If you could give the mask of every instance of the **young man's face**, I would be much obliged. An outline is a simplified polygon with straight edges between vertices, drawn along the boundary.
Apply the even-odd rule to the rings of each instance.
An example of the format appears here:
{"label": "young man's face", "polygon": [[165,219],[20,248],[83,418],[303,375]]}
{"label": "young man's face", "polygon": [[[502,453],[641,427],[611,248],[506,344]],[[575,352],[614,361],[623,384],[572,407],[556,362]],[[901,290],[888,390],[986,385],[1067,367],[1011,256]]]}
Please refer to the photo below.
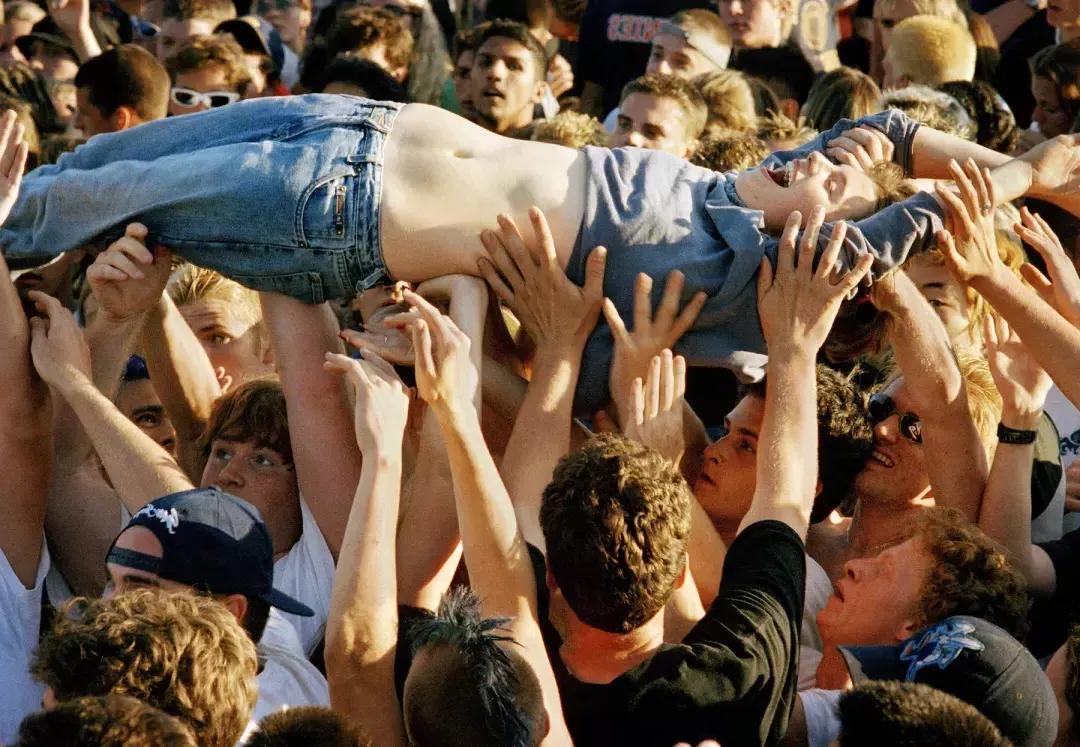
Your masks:
{"label": "young man's face", "polygon": [[874,449],[856,478],[855,489],[860,501],[886,505],[900,506],[930,495],[930,484],[922,444],[913,443],[901,430],[901,416],[906,413],[919,415],[911,410],[904,380],[900,378],[882,392],[894,402],[897,412],[874,426]]}
{"label": "young man's face", "polygon": [[72,54],[55,45],[49,44],[41,40],[35,40],[32,46],[31,55],[28,63],[31,68],[40,72],[46,81],[53,82],[61,81],[66,82],[73,81],[79,69],[79,65]]}
{"label": "young man's face", "polygon": [[877,201],[877,189],[872,179],[860,170],[851,166],[834,164],[817,151],[808,157],[789,162],[785,167],[777,169],[756,168],[738,173],[735,187],[740,198],[748,207],[763,211],[767,231],[780,232],[793,211],[800,211],[805,222],[816,205],[826,207],[826,221],[857,220],[869,214]]}
{"label": "young man's face", "polygon": [[187,20],[163,19],[160,25],[161,32],[158,38],[157,58],[163,63],[176,49],[180,44],[190,37],[195,36],[213,35],[216,22],[208,19],[191,19]]}
{"label": "young man's face", "polygon": [[693,486],[694,495],[711,519],[719,532],[726,535],[734,535],[750,507],[756,487],[756,466],[758,439],[764,415],[764,400],[755,396],[745,396],[725,418],[725,427],[727,434],[706,448],[700,477]]}
{"label": "young man's face", "polygon": [[517,41],[503,37],[491,37],[478,48],[471,73],[472,101],[481,122],[487,128],[499,133],[503,133],[524,127],[532,121],[535,105],[541,101],[543,94],[543,71],[537,71],[537,66],[527,47]]}
{"label": "young man's face", "polygon": [[1053,82],[1046,78],[1033,76],[1031,82],[1031,92],[1035,101],[1035,106],[1030,119],[1038,124],[1040,133],[1049,138],[1068,133],[1072,125],[1069,117],[1063,108],[1056,87]]}
{"label": "young man's face", "polygon": [[[113,595],[134,589],[147,587],[158,588],[169,591],[191,591],[191,587],[172,581],[160,578],[158,575],[139,569],[132,568],[110,562],[105,565],[110,579],[104,596],[108,598]],[[128,550],[159,558],[163,557],[163,549],[160,542],[150,529],[142,526],[136,526],[124,530],[118,537],[115,544],[116,549]]]}
{"label": "young man's face", "polygon": [[1047,21],[1052,27],[1063,30],[1074,31],[1080,24],[1080,0],[1050,0],[1047,10]]}
{"label": "young man's face", "polygon": [[783,13],[780,0],[719,0],[719,15],[728,30],[734,47],[750,49],[779,46],[783,41]]}
{"label": "young man's face", "polygon": [[685,38],[679,34],[659,33],[653,36],[651,53],[645,73],[658,73],[671,75],[688,80],[702,74],[716,71],[718,68],[705,56],[688,44]]}
{"label": "young man's face", "polygon": [[843,576],[836,582],[834,593],[816,619],[823,641],[827,646],[848,645],[891,645],[908,638],[919,629],[918,607],[923,585],[933,564],[931,554],[921,547],[917,539],[911,539],[874,557],[845,563]]}
{"label": "young man's face", "polygon": [[132,422],[169,453],[175,456],[176,432],[168,416],[165,412],[157,392],[149,379],[120,382],[115,401],[117,408]]}
{"label": "young man's face", "polygon": [[944,265],[923,254],[912,258],[903,269],[937,313],[954,344],[963,347],[973,347],[981,337],[970,323],[970,307],[966,287],[956,281]]}
{"label": "young man's face", "polygon": [[229,302],[218,299],[205,299],[178,307],[181,314],[203,346],[212,365],[226,383],[237,384],[246,379],[272,373],[273,367],[262,332],[231,308]]}
{"label": "young man's face", "polygon": [[476,111],[472,97],[472,87],[471,74],[475,59],[475,51],[466,49],[458,58],[455,64],[453,75],[454,88],[461,112],[464,117],[471,120],[475,119]]}
{"label": "young man's face", "polygon": [[666,152],[682,158],[687,157],[695,142],[686,131],[683,112],[673,99],[645,93],[632,93],[620,103],[616,126],[611,138],[611,147],[635,147]]}
{"label": "young man's face", "polygon": [[257,0],[253,6],[252,11],[270,23],[278,32],[283,43],[296,50],[301,49],[306,41],[307,31],[312,19],[312,12],[289,0]]}
{"label": "young man's face", "polygon": [[919,15],[919,11],[912,0],[895,0],[891,8],[885,10],[879,15],[874,15],[880,34],[883,53],[887,52],[891,44],[891,36],[895,26],[908,18]]}
{"label": "young man's face", "polygon": [[[199,93],[210,94],[218,93],[225,94],[230,93],[239,94],[230,83],[228,70],[222,65],[215,64],[177,74],[173,88],[188,89]],[[200,112],[208,109],[212,106],[205,102],[198,102],[190,106],[181,105],[170,95],[169,108],[169,115],[176,116]]]}

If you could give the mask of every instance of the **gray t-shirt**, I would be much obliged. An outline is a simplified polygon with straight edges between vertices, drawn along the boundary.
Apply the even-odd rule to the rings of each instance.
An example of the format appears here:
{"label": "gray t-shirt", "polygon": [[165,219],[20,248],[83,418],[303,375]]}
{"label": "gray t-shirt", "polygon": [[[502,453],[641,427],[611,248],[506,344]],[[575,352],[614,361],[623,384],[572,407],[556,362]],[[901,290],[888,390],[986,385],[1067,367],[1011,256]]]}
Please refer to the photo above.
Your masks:
{"label": "gray t-shirt", "polygon": [[[604,149],[586,148],[587,169],[584,220],[566,272],[571,279],[582,285],[588,252],[600,245],[609,250],[603,289],[626,321],[632,318],[635,277],[643,271],[654,279],[652,303],[658,303],[667,275],[675,269],[684,273],[683,303],[702,290],[710,297],[693,327],[674,347],[693,366],[729,367],[744,381],[760,381],[768,356],[757,313],[756,274],[763,255],[775,260],[779,239],[764,233],[762,212],[744,207],[732,198],[736,171],[721,175],[665,153],[634,148]],[[873,272],[877,277],[901,265],[910,253],[924,250],[943,226],[941,209],[933,195],[921,193],[849,225],[841,260],[849,265],[867,251],[875,256]],[[827,142],[861,123],[882,130],[895,145],[895,160],[910,174],[912,142],[919,125],[899,111],[889,110],[854,122],[845,119],[803,147],[770,155],[763,165],[774,167],[816,151],[824,151]],[[611,330],[602,319],[587,344],[575,399],[575,413],[589,415],[605,404],[608,394],[607,380],[613,349]],[[830,237],[833,224],[825,224],[819,239],[819,254]]]}

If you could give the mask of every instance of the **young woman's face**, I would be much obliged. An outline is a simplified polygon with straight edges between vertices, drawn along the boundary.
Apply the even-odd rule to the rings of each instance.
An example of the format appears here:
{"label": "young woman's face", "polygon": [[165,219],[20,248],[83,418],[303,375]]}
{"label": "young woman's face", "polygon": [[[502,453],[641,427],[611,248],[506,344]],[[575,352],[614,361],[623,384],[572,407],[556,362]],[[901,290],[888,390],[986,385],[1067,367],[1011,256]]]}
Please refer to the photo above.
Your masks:
{"label": "young woman's face", "polygon": [[1041,77],[1033,77],[1031,83],[1031,91],[1036,104],[1032,114],[1032,122],[1038,124],[1040,133],[1049,138],[1062,134],[1068,133],[1072,124],[1068,115],[1063,107],[1055,85],[1051,80]]}
{"label": "young woman's face", "polygon": [[740,198],[749,208],[763,211],[766,231],[781,231],[792,211],[800,211],[805,220],[816,205],[823,205],[826,209],[826,221],[857,220],[868,215],[877,201],[877,190],[874,181],[862,171],[847,165],[836,165],[817,152],[813,152],[808,157],[796,160],[779,169],[754,168],[739,173],[735,185]]}
{"label": "young woman's face", "polygon": [[1050,0],[1047,10],[1047,22],[1053,27],[1064,30],[1073,30],[1080,26],[1080,0]]}

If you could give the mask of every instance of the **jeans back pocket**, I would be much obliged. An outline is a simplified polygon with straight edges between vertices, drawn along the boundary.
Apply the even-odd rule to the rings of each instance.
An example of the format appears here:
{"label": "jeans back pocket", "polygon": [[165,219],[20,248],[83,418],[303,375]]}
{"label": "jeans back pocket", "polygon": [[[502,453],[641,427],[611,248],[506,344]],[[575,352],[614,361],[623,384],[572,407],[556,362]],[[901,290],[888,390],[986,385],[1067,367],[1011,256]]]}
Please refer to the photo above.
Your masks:
{"label": "jeans back pocket", "polygon": [[356,231],[357,195],[357,175],[352,171],[329,174],[315,181],[305,190],[298,205],[297,232],[300,246],[335,249],[353,244]]}

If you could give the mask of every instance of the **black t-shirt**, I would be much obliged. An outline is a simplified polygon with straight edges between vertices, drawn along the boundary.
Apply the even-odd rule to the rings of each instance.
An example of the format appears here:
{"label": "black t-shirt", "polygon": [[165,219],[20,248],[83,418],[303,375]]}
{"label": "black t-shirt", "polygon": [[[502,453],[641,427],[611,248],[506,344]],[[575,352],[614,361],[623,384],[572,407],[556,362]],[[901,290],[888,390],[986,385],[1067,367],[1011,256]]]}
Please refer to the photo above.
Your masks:
{"label": "black t-shirt", "polygon": [[1055,593],[1049,598],[1036,599],[1030,616],[1031,626],[1028,643],[1029,648],[1038,659],[1051,654],[1065,642],[1071,625],[1080,621],[1080,529],[1065,534],[1060,540],[1038,544],[1050,557],[1056,576]]}
{"label": "black t-shirt", "polygon": [[679,645],[664,645],[652,658],[605,685],[585,684],[570,675],[560,657],[561,638],[548,619],[549,596],[544,581],[544,559],[537,549],[530,548],[537,578],[539,615],[547,649],[557,679],[566,720],[576,746],[623,745],[669,747],[681,741],[693,744],[711,738],[728,747],[778,744],[786,728],[796,690],[799,637],[805,589],[805,544],[787,525],[770,520],[752,525],[739,535],[727,553],[719,595],[706,614]]}
{"label": "black t-shirt", "polygon": [[601,86],[604,90],[602,117],[618,105],[622,88],[631,80],[644,75],[651,49],[652,37],[660,22],[682,10],[693,8],[710,8],[708,0],[589,0],[579,27],[579,42],[575,77]]}

